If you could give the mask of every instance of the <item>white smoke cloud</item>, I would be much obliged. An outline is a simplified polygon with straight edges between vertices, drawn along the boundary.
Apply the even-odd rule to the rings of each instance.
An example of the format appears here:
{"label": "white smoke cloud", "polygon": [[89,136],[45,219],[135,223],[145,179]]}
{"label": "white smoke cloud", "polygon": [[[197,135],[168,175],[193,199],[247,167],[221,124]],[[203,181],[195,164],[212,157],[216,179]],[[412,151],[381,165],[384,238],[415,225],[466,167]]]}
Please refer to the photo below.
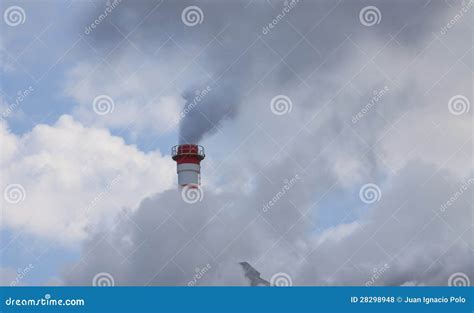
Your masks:
{"label": "white smoke cloud", "polygon": [[[387,264],[387,270],[372,281],[376,285],[401,285],[412,280],[429,285],[446,285],[451,272],[461,271],[472,277],[472,245],[470,220],[463,218],[471,213],[468,194],[463,194],[448,211],[440,212],[440,203],[450,197],[451,188],[445,188],[444,183],[455,184],[457,180],[448,174],[438,175],[423,187],[419,187],[436,167],[418,162],[412,162],[391,180],[391,186],[385,188],[382,200],[353,222],[342,219],[338,225],[317,233],[313,226],[318,224],[317,213],[312,211],[304,218],[297,207],[291,206],[291,201],[311,187],[304,178],[297,190],[291,190],[267,212],[261,211],[261,202],[275,191],[263,180],[259,180],[256,188],[259,192],[243,199],[238,193],[216,194],[207,189],[204,201],[189,205],[182,200],[179,191],[169,191],[144,201],[135,213],[123,213],[115,228],[92,236],[84,248],[85,261],[65,271],[66,283],[72,284],[89,285],[91,276],[96,272],[105,271],[111,273],[118,285],[185,285],[192,279],[195,269],[210,264],[212,268],[199,281],[199,285],[240,285],[247,284],[242,278],[238,262],[245,260],[254,265],[266,279],[279,272],[289,273],[295,285],[362,285],[371,280],[374,270]],[[356,214],[356,206],[347,208],[348,214]],[[324,205],[318,205],[318,211],[332,209]],[[302,201],[308,204],[312,200],[307,197]]]}
{"label": "white smoke cloud", "polygon": [[5,123],[0,123],[0,137],[2,144],[2,156],[0,164],[2,175],[0,186],[2,193],[2,227],[25,231],[41,238],[55,239],[61,243],[77,242],[85,237],[89,228],[100,223],[107,223],[108,216],[114,216],[121,206],[135,207],[143,197],[160,190],[166,190],[176,180],[172,161],[157,152],[143,153],[133,146],[126,145],[121,138],[112,136],[108,130],[99,128],[86,128],[69,116],[63,115],[54,126],[38,125],[30,132],[20,137],[13,134],[7,129]]}

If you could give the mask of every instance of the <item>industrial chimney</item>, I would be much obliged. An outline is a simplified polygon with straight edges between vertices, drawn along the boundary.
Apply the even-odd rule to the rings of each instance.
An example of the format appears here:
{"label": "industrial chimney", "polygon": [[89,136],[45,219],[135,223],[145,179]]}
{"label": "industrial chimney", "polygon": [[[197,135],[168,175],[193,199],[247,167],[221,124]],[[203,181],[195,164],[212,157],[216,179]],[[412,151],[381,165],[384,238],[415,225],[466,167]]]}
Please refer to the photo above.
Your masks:
{"label": "industrial chimney", "polygon": [[202,146],[194,144],[180,144],[182,145],[172,146],[172,157],[177,163],[178,184],[182,186],[194,186],[196,187],[200,185],[200,163],[205,157],[204,149]]}

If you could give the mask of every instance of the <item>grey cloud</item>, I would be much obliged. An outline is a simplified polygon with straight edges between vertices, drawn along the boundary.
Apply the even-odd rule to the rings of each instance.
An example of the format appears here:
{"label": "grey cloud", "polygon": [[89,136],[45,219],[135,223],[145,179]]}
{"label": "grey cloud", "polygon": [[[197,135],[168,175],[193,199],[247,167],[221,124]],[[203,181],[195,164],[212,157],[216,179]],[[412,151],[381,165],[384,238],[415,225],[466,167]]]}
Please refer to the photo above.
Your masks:
{"label": "grey cloud", "polygon": [[[204,200],[196,204],[184,204],[179,191],[169,191],[144,201],[135,213],[124,213],[115,228],[109,232],[94,234],[84,247],[83,262],[65,272],[66,282],[73,285],[90,285],[92,277],[99,272],[110,272],[118,285],[186,285],[192,280],[197,270],[209,264],[211,269],[200,278],[197,285],[247,285],[238,263],[242,260],[248,260],[268,278],[279,272],[289,273],[295,285],[364,285],[372,279],[374,285],[399,285],[412,281],[429,285],[446,285],[451,273],[463,272],[472,277],[472,247],[470,220],[463,217],[470,215],[469,193],[466,193],[443,213],[439,206],[449,198],[458,182],[446,172],[430,178],[434,167],[413,161],[393,179],[390,186],[382,186],[382,199],[355,221],[344,221],[331,236],[316,233],[312,224],[317,223],[315,211],[302,219],[299,209],[312,203],[314,199],[306,198],[302,206],[293,207],[290,201],[303,190],[311,187],[302,181],[266,212],[261,211],[262,201],[270,199],[277,189],[260,181],[256,193],[247,198],[231,193],[218,195],[206,189]],[[386,270],[373,279],[374,271],[387,265]],[[345,234],[342,226],[353,225],[353,229]],[[356,214],[355,208],[349,208],[349,212]],[[451,184],[452,188],[444,188],[445,183]],[[319,209],[335,209],[328,206]],[[420,187],[428,179],[428,184]]]}
{"label": "grey cloud", "polygon": [[[64,270],[65,283],[73,285],[89,285],[97,272],[111,272],[119,285],[186,285],[194,279],[197,271],[208,264],[212,268],[198,279],[198,285],[248,285],[238,262],[250,262],[266,280],[279,271],[289,274],[296,285],[394,285],[411,284],[446,285],[450,274],[461,271],[473,278],[472,255],[473,248],[471,220],[472,202],[467,192],[443,213],[439,207],[452,196],[464,178],[472,176],[471,151],[458,142],[470,142],[469,115],[458,118],[449,114],[446,105],[453,93],[470,93],[471,72],[463,66],[453,76],[447,71],[451,65],[440,43],[416,58],[438,28],[436,18],[449,16],[444,4],[433,2],[423,9],[424,1],[375,3],[383,13],[380,27],[367,28],[358,21],[359,9],[372,3],[347,1],[341,4],[316,28],[290,52],[300,38],[288,23],[280,22],[272,32],[264,36],[226,72],[226,68],[252,43],[265,23],[278,14],[277,3],[272,10],[264,2],[251,4],[251,8],[243,9],[240,2],[227,5],[202,2],[206,22],[196,28],[186,28],[177,19],[185,3],[170,4],[166,2],[154,14],[156,18],[144,21],[143,34],[170,30],[178,44],[198,52],[209,40],[209,34],[217,33],[228,21],[230,25],[197,61],[216,79],[225,74],[218,82],[191,76],[183,85],[184,97],[191,100],[194,92],[210,84],[213,89],[195,111],[183,120],[182,134],[186,141],[204,141],[209,157],[203,162],[204,200],[194,205],[183,203],[179,190],[171,190],[144,200],[136,210],[124,211],[110,230],[92,234],[82,250],[84,262]],[[287,20],[304,34],[334,6],[333,2],[303,2],[290,13]],[[276,117],[269,109],[270,99],[277,94],[288,94],[293,104],[292,113]],[[359,187],[368,182],[377,183],[383,193],[380,201],[367,206],[358,198]],[[387,85],[391,90],[356,124],[350,119],[369,102],[374,92]],[[356,45],[373,55],[406,23],[407,28],[381,52],[374,64]],[[458,39],[465,35],[466,27],[462,21],[445,40]],[[469,52],[467,43],[459,40],[451,48],[457,53]],[[426,94],[427,89],[442,77],[443,88],[433,88],[433,94]],[[293,187],[285,189],[285,182],[297,174],[300,178]],[[123,4],[133,12],[143,9],[141,5]],[[402,145],[415,137],[416,143],[407,149]],[[212,136],[204,136],[216,126],[222,128]],[[461,176],[454,172],[457,167],[465,168]],[[280,193],[281,199],[264,209]],[[232,118],[232,123],[221,123],[224,117]],[[291,52],[283,63],[279,57]]]}
{"label": "grey cloud", "polygon": [[[125,1],[121,2],[107,18],[89,35],[94,46],[103,47],[106,52],[119,47],[124,34],[132,33],[128,39],[149,57],[153,59],[151,52],[163,44],[172,36],[172,43],[165,44],[159,56],[169,59],[179,58],[181,48],[197,59],[194,64],[185,71],[176,84],[183,92],[187,107],[192,103],[195,92],[211,86],[213,91],[182,119],[180,125],[180,141],[198,143],[206,134],[214,134],[224,121],[235,117],[243,104],[243,97],[258,84],[262,84],[261,77],[268,76],[262,83],[281,86],[297,81],[316,86],[315,91],[320,97],[329,76],[354,56],[361,53],[348,44],[336,53],[337,63],[326,62],[346,36],[362,37],[367,36],[378,36],[385,39],[395,35],[405,26],[407,30],[398,34],[397,39],[407,47],[421,46],[424,38],[445,5],[435,2],[427,6],[425,1],[408,1],[401,3],[382,1],[370,4],[378,7],[382,13],[381,23],[376,29],[362,26],[359,20],[359,11],[370,3],[349,1],[297,1],[294,6],[276,26],[264,35],[263,28],[283,13],[284,1],[264,2],[235,1],[231,2],[205,1],[197,3],[204,13],[202,23],[194,27],[185,26],[181,19],[181,12],[188,6],[197,4],[191,1]],[[99,6],[90,19],[103,13],[103,6]],[[315,76],[309,79],[309,74],[316,68],[320,68]],[[185,56],[179,63],[183,65],[191,60]],[[319,106],[313,102],[304,105]],[[284,63],[278,64],[284,56]],[[175,68],[178,73],[182,68]],[[304,33],[305,39],[300,38]]]}

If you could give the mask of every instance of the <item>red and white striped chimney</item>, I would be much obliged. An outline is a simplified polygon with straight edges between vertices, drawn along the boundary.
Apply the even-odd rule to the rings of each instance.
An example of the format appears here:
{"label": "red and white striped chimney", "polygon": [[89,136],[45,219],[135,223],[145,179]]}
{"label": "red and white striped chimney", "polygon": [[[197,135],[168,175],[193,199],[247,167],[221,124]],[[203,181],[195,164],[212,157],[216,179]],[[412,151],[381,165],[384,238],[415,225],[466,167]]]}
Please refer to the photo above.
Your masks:
{"label": "red and white striped chimney", "polygon": [[172,157],[177,163],[178,184],[182,186],[196,186],[196,187],[200,185],[200,163],[205,157],[204,149],[202,146],[194,144],[180,144],[182,145],[172,146]]}

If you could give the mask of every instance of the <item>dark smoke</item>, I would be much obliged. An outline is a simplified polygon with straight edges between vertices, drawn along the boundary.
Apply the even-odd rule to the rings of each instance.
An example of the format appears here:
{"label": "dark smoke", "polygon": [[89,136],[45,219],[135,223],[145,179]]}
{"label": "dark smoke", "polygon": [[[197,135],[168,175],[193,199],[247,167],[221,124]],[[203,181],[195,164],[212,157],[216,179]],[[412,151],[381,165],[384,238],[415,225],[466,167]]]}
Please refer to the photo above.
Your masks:
{"label": "dark smoke", "polygon": [[[206,86],[193,92],[188,91],[183,94],[183,97],[186,101],[185,109],[189,108],[179,125],[179,137],[180,143],[192,143],[197,144],[205,135],[209,135],[216,132],[223,121],[234,117],[237,113],[238,108],[240,104],[241,96],[239,92],[234,88],[232,88],[232,84],[228,83],[219,85]],[[202,90],[209,90],[205,95]]]}
{"label": "dark smoke", "polygon": [[[183,77],[178,80],[177,87],[182,90],[186,103],[183,110],[193,104],[196,93],[210,86],[213,90],[194,106],[181,120],[179,127],[179,142],[197,143],[205,136],[216,132],[225,120],[234,118],[238,113],[243,98],[248,92],[265,83],[258,80],[263,74],[270,75],[280,87],[275,93],[290,93],[284,87],[288,82],[302,80],[301,74],[307,67],[307,55],[313,55],[314,59],[326,60],[332,51],[326,49],[339,42],[343,34],[349,34],[362,27],[355,13],[363,7],[362,3],[352,1],[337,3],[333,1],[298,1],[285,18],[304,32],[319,20],[323,21],[314,32],[305,35],[321,55],[317,56],[315,51],[303,42],[286,57],[287,46],[297,43],[300,37],[284,20],[265,36],[261,29],[282,13],[285,1],[257,2],[239,1],[225,2],[214,0],[197,3],[204,13],[202,23],[194,27],[185,26],[181,19],[181,12],[188,6],[196,5],[196,1],[165,1],[149,0],[139,1],[123,0],[106,20],[91,35],[94,46],[103,47],[107,53],[119,43],[123,34],[134,31],[131,41],[152,51],[163,43],[159,40],[153,45],[154,40],[172,35],[172,42],[161,49],[170,60],[182,57],[181,49],[191,54],[178,62],[177,72],[195,56],[197,61],[183,73]],[[425,9],[423,0],[404,3],[403,7],[381,1],[375,3],[383,12],[383,21],[374,32],[382,36],[395,33],[406,23],[408,28],[416,27],[416,32],[407,31],[399,35],[399,40],[415,46],[420,44],[420,40],[429,29],[431,22],[430,18],[440,10],[441,5],[434,3]],[[348,51],[342,50],[340,63],[344,63]],[[92,16],[97,16],[104,10],[101,5]],[[336,8],[327,19],[322,14]],[[417,14],[422,10],[431,10],[432,14]],[[312,86],[316,90],[325,86]]]}

